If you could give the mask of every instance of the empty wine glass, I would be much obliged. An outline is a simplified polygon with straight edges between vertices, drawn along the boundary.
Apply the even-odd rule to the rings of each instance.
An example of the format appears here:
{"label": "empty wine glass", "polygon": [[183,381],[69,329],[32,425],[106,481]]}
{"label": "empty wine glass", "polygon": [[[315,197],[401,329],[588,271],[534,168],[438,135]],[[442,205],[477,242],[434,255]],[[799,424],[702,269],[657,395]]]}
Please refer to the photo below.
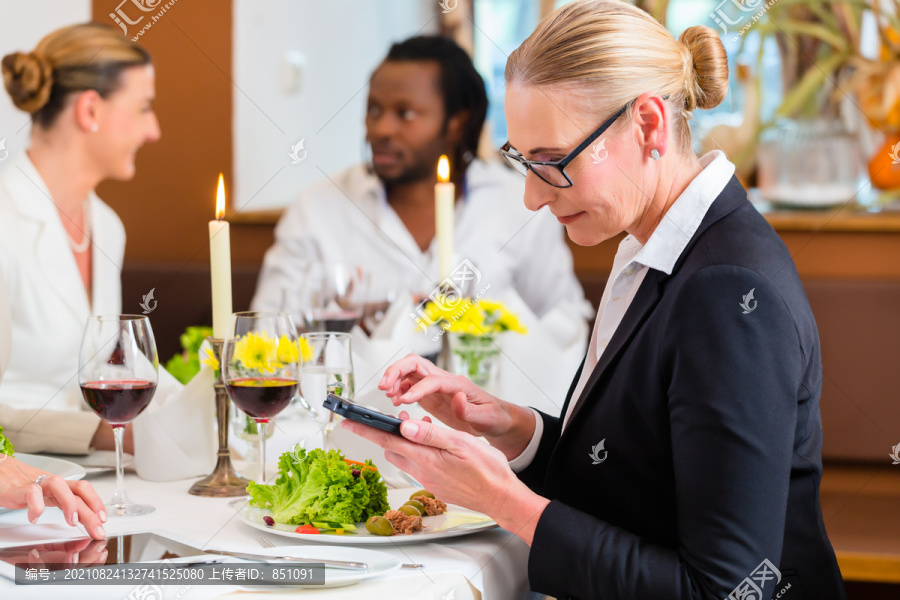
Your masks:
{"label": "empty wine glass", "polygon": [[367,296],[362,319],[360,324],[367,335],[372,335],[386,316],[392,305],[400,299],[407,299],[412,300],[413,294],[406,289],[404,282],[394,275],[389,273],[366,273],[366,280]]}
{"label": "empty wine glass", "polygon": [[128,497],[125,488],[123,462],[123,440],[125,425],[133,420],[147,408],[156,390],[158,373],[158,357],[151,326],[147,317],[139,315],[92,316],[87,322],[79,354],[79,382],[83,396],[90,408],[113,427],[116,452],[116,488],[111,501],[105,505],[110,516],[137,516],[151,513],[155,510],[154,506],[133,503]]}
{"label": "empty wine glass", "polygon": [[310,274],[315,262],[302,258],[295,267],[294,276],[282,285],[279,306],[280,311],[290,314],[296,327],[298,336],[310,330],[307,322],[313,302]]}
{"label": "empty wine glass", "polygon": [[285,408],[298,390],[302,359],[295,326],[290,315],[283,312],[261,312],[250,311],[234,313],[222,350],[223,379],[227,390],[235,405],[256,421],[259,444],[259,483],[266,483],[265,462],[266,424]]}
{"label": "empty wine glass", "polygon": [[361,267],[344,263],[334,262],[330,263],[314,263],[309,269],[302,298],[305,305],[301,310],[308,331],[327,331],[350,332],[362,316],[367,290],[367,279]]}

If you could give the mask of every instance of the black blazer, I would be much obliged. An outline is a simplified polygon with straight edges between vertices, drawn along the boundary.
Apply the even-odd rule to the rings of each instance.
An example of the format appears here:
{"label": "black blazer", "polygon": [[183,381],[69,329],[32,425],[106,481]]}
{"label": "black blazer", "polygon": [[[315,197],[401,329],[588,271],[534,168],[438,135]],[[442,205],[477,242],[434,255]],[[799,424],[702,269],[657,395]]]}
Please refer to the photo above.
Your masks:
{"label": "black blazer", "polygon": [[[748,200],[742,185],[733,177],[712,205],[669,276],[651,268],[577,401],[566,430],[561,434],[561,419],[543,415],[544,431],[536,458],[518,477],[536,492],[552,500],[537,524],[527,570],[532,590],[561,598],[609,600],[723,599],[770,600],[826,600],[846,598],[836,558],[825,531],[819,503],[822,433],[819,405],[822,382],[822,365],[816,324],[791,257],[778,236]],[[580,369],[562,410],[565,415]],[[765,560],[781,572],[777,581]]]}

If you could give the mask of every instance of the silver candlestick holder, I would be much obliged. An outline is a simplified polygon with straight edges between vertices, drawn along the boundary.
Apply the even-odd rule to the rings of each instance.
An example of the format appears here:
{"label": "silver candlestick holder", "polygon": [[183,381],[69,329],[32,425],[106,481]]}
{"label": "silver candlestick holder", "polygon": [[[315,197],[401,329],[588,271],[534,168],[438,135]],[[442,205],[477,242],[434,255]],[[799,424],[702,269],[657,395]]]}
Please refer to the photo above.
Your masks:
{"label": "silver candlestick holder", "polygon": [[229,438],[231,403],[224,382],[222,364],[223,339],[208,338],[212,347],[214,356],[219,365],[218,378],[214,385],[215,392],[218,435],[218,442],[217,463],[213,473],[193,484],[188,493],[193,495],[207,497],[233,497],[246,495],[246,488],[249,481],[237,473],[232,464],[228,438]]}

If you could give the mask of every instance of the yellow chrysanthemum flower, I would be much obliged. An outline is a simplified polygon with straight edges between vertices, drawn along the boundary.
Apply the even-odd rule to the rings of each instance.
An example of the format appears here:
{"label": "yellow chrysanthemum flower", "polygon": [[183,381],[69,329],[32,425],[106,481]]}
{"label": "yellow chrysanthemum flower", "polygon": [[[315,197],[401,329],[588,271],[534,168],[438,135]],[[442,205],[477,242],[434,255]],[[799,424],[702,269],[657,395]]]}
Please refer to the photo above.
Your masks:
{"label": "yellow chrysanthemum flower", "polygon": [[521,324],[516,315],[513,314],[505,310],[497,322],[501,329],[523,334],[527,333],[527,329]]}
{"label": "yellow chrysanthemum flower", "polygon": [[307,339],[303,338],[299,338],[298,341],[300,355],[303,362],[308,362],[312,360],[314,356],[314,349],[311,343]]}
{"label": "yellow chrysanthemum flower", "polygon": [[452,332],[462,333],[479,336],[485,335],[485,331],[484,314],[478,309],[477,305],[469,301],[459,315],[458,319],[451,321],[449,330]]}
{"label": "yellow chrysanthemum flower", "polygon": [[503,311],[505,309],[502,303],[494,301],[487,299],[479,299],[477,303],[480,310],[487,312]]}
{"label": "yellow chrysanthemum flower", "polygon": [[203,356],[201,360],[202,363],[207,365],[216,370],[220,369],[219,361],[215,357],[211,349],[204,349]]}
{"label": "yellow chrysanthemum flower", "polygon": [[488,337],[504,331],[510,331],[524,334],[528,332],[520,322],[515,314],[508,311],[502,302],[487,299],[449,298],[438,296],[435,301],[427,303],[424,309],[425,316],[432,322],[441,324],[442,329],[459,334],[481,337]]}
{"label": "yellow chrysanthemum flower", "polygon": [[294,363],[300,361],[300,352],[297,343],[289,339],[287,335],[283,334],[278,340],[277,349],[277,359],[279,363],[284,364]]}
{"label": "yellow chrysanthemum flower", "polygon": [[277,349],[277,343],[275,339],[271,338],[264,332],[257,334],[249,332],[235,343],[234,354],[234,359],[240,361],[245,368],[268,373],[274,372],[278,368]]}
{"label": "yellow chrysanthemum flower", "polygon": [[434,320],[451,320],[457,317],[467,309],[471,301],[465,298],[441,296],[437,296],[436,302],[429,303],[426,309],[426,314]]}

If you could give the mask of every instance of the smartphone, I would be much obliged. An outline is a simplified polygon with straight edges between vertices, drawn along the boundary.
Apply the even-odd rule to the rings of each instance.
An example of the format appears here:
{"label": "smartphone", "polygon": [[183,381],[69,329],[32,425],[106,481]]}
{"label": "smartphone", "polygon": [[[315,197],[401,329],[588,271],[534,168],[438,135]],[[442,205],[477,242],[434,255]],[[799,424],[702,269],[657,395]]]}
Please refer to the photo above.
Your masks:
{"label": "smartphone", "polygon": [[401,437],[400,429],[401,419],[361,406],[334,394],[329,393],[322,406],[350,420],[368,425]]}

